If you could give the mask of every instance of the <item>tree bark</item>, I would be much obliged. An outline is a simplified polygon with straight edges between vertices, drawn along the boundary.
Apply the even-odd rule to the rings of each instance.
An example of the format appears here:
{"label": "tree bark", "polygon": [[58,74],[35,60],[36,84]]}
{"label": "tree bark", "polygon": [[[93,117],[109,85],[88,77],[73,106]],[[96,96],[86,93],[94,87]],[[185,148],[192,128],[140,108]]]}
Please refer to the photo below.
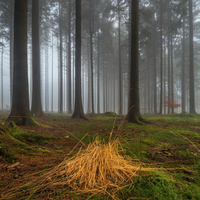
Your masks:
{"label": "tree bark", "polygon": [[[3,92],[3,61],[4,49],[2,44],[2,48],[1,51],[2,49],[1,56],[1,107],[3,111],[3,95],[4,97]],[[3,45],[3,42],[2,43]]]}
{"label": "tree bark", "polygon": [[94,4],[94,0],[90,0],[90,56],[91,72],[91,96],[92,110],[92,114],[94,114],[95,113],[94,108],[94,85],[93,76],[94,78],[93,71],[93,34],[94,30],[92,29],[94,29],[93,24],[94,23],[93,20]]}
{"label": "tree bark", "polygon": [[75,56],[76,54],[75,63],[75,107],[74,112],[72,116],[72,118],[78,118],[87,119],[84,114],[83,110],[81,92],[81,0],[76,0],[76,38],[76,49]]}
{"label": "tree bark", "polygon": [[181,80],[182,84],[180,85],[182,85],[181,90],[182,88],[182,97],[181,95],[182,99],[182,112],[183,114],[186,110],[184,109],[186,109],[185,98],[185,19],[183,19],[183,32],[182,47],[182,76]]}
{"label": "tree bark", "polygon": [[68,49],[68,96],[67,94],[68,102],[68,113],[71,114],[72,112],[71,97],[71,0],[69,0],[69,4],[68,17],[69,25],[68,36],[69,40]]}
{"label": "tree bark", "polygon": [[162,0],[160,0],[160,109],[159,113],[160,115],[162,114],[163,100],[163,42],[162,40],[163,32],[162,28],[163,28],[162,22],[163,24],[163,5]]}
{"label": "tree bark", "polygon": [[[12,104],[12,96],[13,94],[12,95],[13,89],[13,51],[14,31],[13,32],[14,25],[14,18],[13,13],[10,18],[10,108]],[[13,1],[10,1],[10,10],[13,11],[14,11],[14,5]]]}
{"label": "tree bark", "polygon": [[97,113],[100,113],[100,98],[99,100],[100,96],[100,43],[99,39],[100,41],[99,30],[99,10],[101,9],[98,9],[98,13],[97,24],[98,32],[97,39],[98,37],[97,42]]}
{"label": "tree bark", "polygon": [[[173,71],[174,71],[173,68],[174,68],[173,65],[174,65],[173,60],[173,38],[172,40],[173,37],[171,33],[171,100],[174,100],[174,84]],[[173,107],[171,108],[172,114],[174,114],[174,108]]]}
{"label": "tree bark", "polygon": [[154,74],[153,72],[154,76],[154,115],[158,114],[157,113],[157,69],[156,65],[157,67],[157,63],[156,59],[157,61],[156,57],[157,59],[156,53],[157,55],[156,48],[156,44],[157,46],[156,42],[157,38],[156,40],[156,34],[157,36],[156,31],[156,21],[154,21],[154,31],[153,29],[154,33],[153,39],[154,41],[154,46],[153,51],[154,55],[154,59],[153,63],[154,67]]}
{"label": "tree bark", "polygon": [[189,102],[190,106],[190,113],[196,114],[195,105],[195,101],[194,80],[194,56],[193,39],[193,5],[192,0],[189,0],[189,24],[190,28],[189,41],[189,54],[190,60],[189,58],[190,63],[189,74],[189,94],[190,98]]}
{"label": "tree bark", "polygon": [[60,41],[60,86],[59,91],[60,89],[59,98],[59,113],[63,113],[63,40],[62,36],[63,38],[62,33],[62,9],[61,0],[60,0],[59,5],[59,25]]}
{"label": "tree bark", "polygon": [[28,82],[27,61],[27,5],[28,1],[26,0],[15,0],[14,11],[14,59],[13,90],[13,94],[12,107],[11,112],[7,120],[8,121],[12,121],[17,125],[35,125],[35,123],[31,117],[31,114],[29,108]]}
{"label": "tree bark", "polygon": [[139,39],[139,0],[132,0],[131,11],[131,63],[130,82],[129,102],[128,111],[128,113],[127,118],[129,122],[138,123],[138,121],[142,119],[140,114],[139,99],[139,43],[138,45]]}
{"label": "tree bark", "polygon": [[118,0],[118,19],[119,17],[118,22],[118,53],[119,59],[118,57],[119,61],[119,115],[122,115],[123,105],[122,90],[122,74],[121,59],[121,23],[120,8],[120,0]]}
{"label": "tree bark", "polygon": [[43,115],[42,107],[41,102],[41,79],[40,60],[40,50],[39,31],[39,0],[35,0],[33,1],[32,2],[32,13],[33,11],[34,15],[32,15],[32,66],[33,74],[32,72],[33,78],[33,83],[32,104],[31,113],[33,117],[38,117]]}
{"label": "tree bark", "polygon": [[[170,76],[170,54],[171,56],[170,51],[170,30],[168,30],[167,37],[168,42],[167,46],[168,50],[168,100],[167,98],[168,102],[170,102],[171,98],[171,91]],[[170,8],[170,4],[168,1],[168,25],[170,28],[171,24],[171,20],[170,15],[171,17]],[[168,105],[168,114],[170,114],[170,108]]]}

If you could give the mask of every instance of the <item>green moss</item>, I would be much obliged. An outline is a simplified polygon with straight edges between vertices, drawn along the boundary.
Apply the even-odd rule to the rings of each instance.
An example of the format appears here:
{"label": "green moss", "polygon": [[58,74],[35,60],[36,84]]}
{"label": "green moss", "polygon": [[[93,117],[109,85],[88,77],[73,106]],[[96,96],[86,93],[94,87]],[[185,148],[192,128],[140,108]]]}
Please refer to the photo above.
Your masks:
{"label": "green moss", "polygon": [[14,151],[13,150],[9,150],[9,146],[8,145],[0,144],[0,156],[4,157],[6,160],[14,163],[16,162],[18,158],[16,156]]}
{"label": "green moss", "polygon": [[161,173],[155,174],[157,173],[152,173],[145,175],[137,177],[135,177],[134,182],[133,184],[125,188],[119,192],[120,199],[129,199],[131,196],[139,199],[142,198],[154,200],[172,200],[177,199],[181,200],[196,199],[200,199],[200,192],[199,188],[195,185],[192,185],[185,183],[181,180],[176,180],[170,176],[164,173],[159,172]]}
{"label": "green moss", "polygon": [[39,150],[43,153],[50,153],[48,154],[54,153],[49,150]]}
{"label": "green moss", "polygon": [[26,132],[26,133],[18,131],[14,131],[10,134],[14,137],[20,140],[21,141],[32,143],[40,144],[43,145],[41,144],[45,144],[49,141],[51,141],[55,139],[55,137],[48,136],[44,136],[35,132]]}

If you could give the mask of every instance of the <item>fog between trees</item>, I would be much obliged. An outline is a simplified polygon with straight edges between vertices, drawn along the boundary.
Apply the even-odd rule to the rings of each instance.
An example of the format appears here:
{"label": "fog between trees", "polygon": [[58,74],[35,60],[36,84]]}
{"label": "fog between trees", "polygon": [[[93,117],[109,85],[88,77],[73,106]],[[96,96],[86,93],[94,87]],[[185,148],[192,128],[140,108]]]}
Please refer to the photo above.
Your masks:
{"label": "fog between trees", "polygon": [[[75,105],[76,34],[76,2],[81,3],[81,34],[81,58],[80,62],[81,74],[81,92],[82,104],[84,113],[100,113],[111,111],[121,114],[127,114],[130,91],[130,83],[131,63],[133,58],[137,59],[137,52],[131,51],[131,46],[138,44],[131,41],[131,33],[137,31],[135,23],[131,23],[131,15],[139,20],[138,40],[139,60],[139,83],[140,113],[145,114],[168,114],[176,112],[184,112],[195,113],[200,111],[199,102],[200,95],[199,86],[199,60],[198,56],[200,48],[199,35],[200,28],[199,17],[200,3],[196,0],[182,0],[178,1],[168,0],[139,0],[139,15],[135,9],[137,4],[131,9],[131,1],[121,0],[108,1],[100,0],[84,0],[80,1],[68,0],[39,0],[39,16],[37,25],[37,11],[30,0],[28,4],[27,23],[27,34],[28,66],[28,77],[29,109],[32,105],[32,95],[36,96],[35,90],[39,89],[40,85],[34,85],[34,72],[37,84],[40,79],[41,86],[41,96],[37,97],[41,100],[42,105],[41,109],[46,112],[73,113]],[[6,105],[12,106],[13,85],[14,35],[14,0],[1,0],[0,5],[0,22],[1,26],[0,33],[1,64],[0,77],[1,82],[0,93],[0,109],[6,109]],[[32,29],[38,31],[39,37],[38,46]],[[170,103],[180,105],[179,108],[167,107]],[[40,65],[41,76],[34,67]],[[133,98],[137,99],[137,92],[134,92]],[[133,80],[138,79],[135,71]],[[41,49],[34,53],[33,49]],[[36,102],[35,107],[40,106]],[[18,93],[18,98],[22,99]]]}

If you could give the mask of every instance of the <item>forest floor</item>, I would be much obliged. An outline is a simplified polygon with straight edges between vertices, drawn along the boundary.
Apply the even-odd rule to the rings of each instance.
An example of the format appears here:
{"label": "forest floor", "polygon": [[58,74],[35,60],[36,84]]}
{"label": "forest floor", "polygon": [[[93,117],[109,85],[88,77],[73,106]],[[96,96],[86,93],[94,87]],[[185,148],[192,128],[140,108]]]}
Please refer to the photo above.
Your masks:
{"label": "forest floor", "polygon": [[[135,177],[132,183],[116,193],[115,199],[150,199],[154,200],[193,199],[200,199],[200,115],[176,114],[168,116],[144,116],[145,119],[152,123],[138,124],[127,123],[123,116],[114,118],[113,113],[93,115],[87,115],[89,121],[71,119],[70,115],[62,114],[48,114],[36,119],[38,126],[17,127],[11,123],[9,124],[4,122],[7,116],[5,113],[1,115],[0,132],[0,199],[28,199],[29,195],[25,191],[21,196],[10,198],[5,198],[11,188],[20,188],[20,191],[26,190],[25,183],[33,179],[38,177],[52,169],[64,160],[71,157],[76,154],[82,146],[91,143],[97,135],[102,140],[108,141],[112,131],[112,138],[118,138],[124,150],[123,153],[133,158],[138,158],[142,165],[148,168],[153,168],[152,172],[145,172],[139,173],[139,176]],[[76,193],[67,188],[59,188],[59,192],[56,191],[50,195],[46,191],[38,193],[32,195],[31,199],[92,199],[96,200],[101,199],[111,199],[110,196],[99,194],[93,195]]]}

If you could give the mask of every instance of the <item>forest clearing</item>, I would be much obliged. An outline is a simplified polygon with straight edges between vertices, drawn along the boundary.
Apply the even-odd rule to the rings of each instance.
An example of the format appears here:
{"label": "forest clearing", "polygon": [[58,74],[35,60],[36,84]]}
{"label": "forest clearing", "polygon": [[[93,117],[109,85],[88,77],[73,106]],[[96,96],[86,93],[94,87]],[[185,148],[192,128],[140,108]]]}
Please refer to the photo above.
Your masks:
{"label": "forest clearing", "polygon": [[[37,119],[38,126],[26,126],[18,127],[10,123],[1,122],[0,145],[0,171],[1,169],[0,189],[1,199],[33,199],[132,199],[200,199],[200,117],[189,114],[176,114],[168,116],[158,116],[144,117],[151,123],[145,124],[138,124],[128,123],[123,116],[119,116],[115,117],[113,112],[105,114],[87,115],[89,121],[70,119],[71,115],[51,114],[47,114]],[[104,193],[99,191],[94,192],[82,193],[69,185],[42,188],[35,193],[31,194],[36,186],[29,184],[51,171],[64,161],[69,159],[78,153],[81,147],[83,150],[98,137],[100,141],[108,142],[112,133],[112,141],[118,137],[119,143],[119,154],[125,157],[127,156],[134,160],[138,158],[137,162],[146,170],[136,172],[136,176],[126,183],[126,186],[121,188],[113,193],[112,188],[108,188]],[[14,198],[9,198],[9,190],[11,192],[16,187]],[[7,119],[4,115],[2,119]],[[79,188],[79,190],[84,190],[84,188]],[[56,178],[52,182],[56,182]]]}

